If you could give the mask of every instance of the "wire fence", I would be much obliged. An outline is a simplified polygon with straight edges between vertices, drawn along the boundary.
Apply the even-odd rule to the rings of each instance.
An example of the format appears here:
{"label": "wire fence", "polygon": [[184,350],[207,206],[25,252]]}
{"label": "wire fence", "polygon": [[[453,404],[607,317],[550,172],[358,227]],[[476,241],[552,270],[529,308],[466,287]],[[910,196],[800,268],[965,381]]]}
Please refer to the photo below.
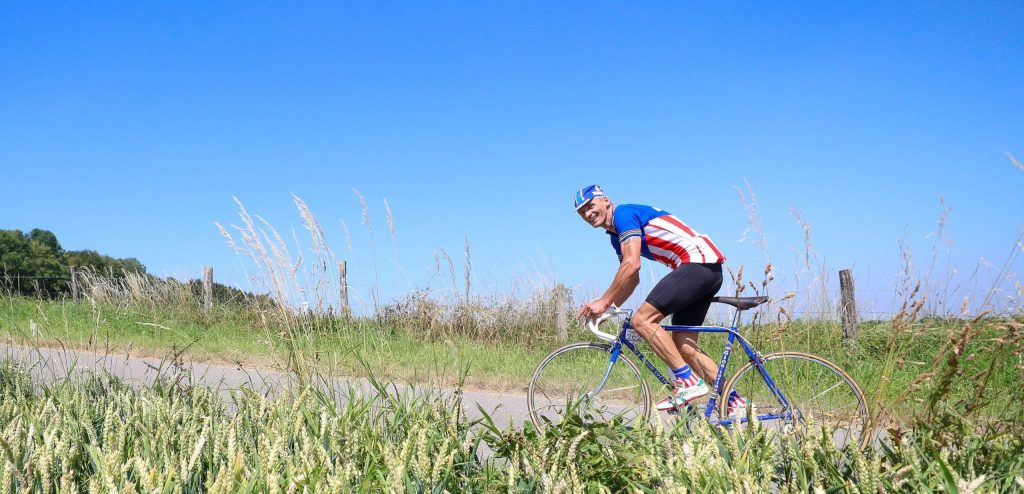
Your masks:
{"label": "wire fence", "polygon": [[73,292],[72,276],[32,276],[10,275],[4,275],[0,277],[0,287],[6,291],[20,294],[51,295]]}
{"label": "wire fence", "polygon": [[[107,288],[128,284],[133,278],[137,280],[142,279],[150,283],[170,283],[173,279],[163,280],[144,273],[132,272],[115,273],[111,272],[101,274],[89,269],[78,270],[72,269],[68,275],[32,276],[4,273],[0,273],[0,293],[22,295],[28,295],[55,298],[69,295],[77,300],[81,291],[87,288],[102,285]],[[194,284],[196,280],[186,280],[178,283],[183,285]]]}
{"label": "wire fence", "polygon": [[[124,282],[125,277],[107,273],[100,275],[93,271],[78,271],[78,277],[71,275],[31,276],[0,274],[0,289],[10,294],[28,295],[55,298],[76,296],[85,283],[93,285],[100,281],[107,284]],[[809,301],[796,298],[786,302],[780,302],[762,308],[758,317],[761,321],[788,320],[840,320],[842,302],[838,299]],[[857,319],[861,321],[883,321],[892,319],[898,313],[900,295],[897,291],[878,288],[855,289]],[[995,302],[989,301],[989,307],[972,307],[968,314],[976,314],[986,311],[994,315],[1018,315],[1022,312],[1019,298],[1013,293],[1006,293]],[[930,302],[922,312],[923,316],[944,317],[966,317],[960,303],[945,303],[941,302]],[[146,275],[142,275],[160,282],[174,282],[187,287],[194,295],[202,297],[204,280],[200,279],[176,280],[166,280]],[[969,289],[956,290],[956,298],[981,301],[992,294],[993,290]],[[229,297],[233,302],[246,297],[266,297],[268,294],[251,294],[232,289],[234,293]],[[712,310],[708,317],[726,317],[731,309],[725,306]],[[219,292],[216,297],[219,301],[225,299]],[[573,300],[566,300],[569,306],[573,305]]]}

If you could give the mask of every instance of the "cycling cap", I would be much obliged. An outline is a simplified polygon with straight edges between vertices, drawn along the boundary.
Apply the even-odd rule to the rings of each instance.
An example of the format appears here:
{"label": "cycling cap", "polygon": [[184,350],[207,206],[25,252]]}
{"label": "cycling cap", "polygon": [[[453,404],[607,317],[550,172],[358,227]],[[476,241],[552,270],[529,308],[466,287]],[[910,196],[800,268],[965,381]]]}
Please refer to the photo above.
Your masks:
{"label": "cycling cap", "polygon": [[602,189],[598,185],[590,185],[579,190],[575,193],[574,204],[575,210],[577,211],[595,197],[605,196]]}

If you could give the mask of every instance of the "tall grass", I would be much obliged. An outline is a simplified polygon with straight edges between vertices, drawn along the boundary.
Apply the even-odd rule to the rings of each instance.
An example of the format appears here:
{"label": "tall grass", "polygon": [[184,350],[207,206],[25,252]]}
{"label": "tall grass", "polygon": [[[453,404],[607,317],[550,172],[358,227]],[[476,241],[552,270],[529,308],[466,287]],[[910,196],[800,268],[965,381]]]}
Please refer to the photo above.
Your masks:
{"label": "tall grass", "polygon": [[[427,284],[389,301],[378,300],[377,280],[371,288],[371,313],[339,314],[337,302],[337,253],[328,245],[323,226],[303,199],[292,197],[308,239],[287,241],[276,229],[237,200],[240,222],[236,225],[217,225],[229,246],[238,252],[249,267],[252,287],[271,296],[241,301],[240,308],[216,308],[210,315],[203,312],[197,298],[181,283],[130,275],[114,281],[94,273],[84,273],[85,297],[92,309],[97,342],[106,316],[141,318],[140,325],[171,326],[184,322],[194,326],[214,328],[237,323],[260,338],[268,348],[281,349],[278,365],[303,376],[312,370],[333,374],[353,371],[333,358],[340,335],[354,335],[365,343],[346,351],[357,352],[368,346],[386,349],[396,332],[404,338],[442,344],[471,341],[509,350],[515,348],[552,349],[569,335],[555,328],[555,322],[569,317],[575,304],[572,290],[553,279],[535,281],[506,293],[481,293],[473,287],[472,249],[468,237],[460,260],[439,247],[435,252],[434,276]],[[963,347],[971,373],[990,361],[989,339],[998,338],[1002,319],[964,307],[957,318],[929,316],[929,302],[942,296],[947,279],[931,274],[941,270],[943,259],[932,262],[926,276],[915,270],[908,254],[897,290],[902,308],[888,320],[863,322],[858,346],[843,341],[827,274],[830,270],[822,254],[814,248],[812,224],[801,212],[791,211],[802,232],[804,247],[793,270],[783,276],[772,260],[752,185],[739,193],[751,226],[747,234],[763,251],[763,269],[728,268],[733,288],[722,290],[742,295],[774,293],[772,303],[748,315],[742,333],[764,352],[791,349],[821,354],[848,369],[874,399],[872,409],[880,413],[921,407],[901,390],[921,374],[931,373],[944,342],[958,337],[961,323],[978,316]],[[1006,386],[1019,371],[999,362],[989,375],[1000,386]],[[933,256],[942,254],[948,208],[942,208]],[[1011,281],[1013,263],[1021,248],[1015,245],[996,278]],[[397,259],[396,224],[390,205],[385,204],[386,220]],[[367,200],[355,190],[366,228],[373,229]],[[717,356],[723,342],[710,336],[700,341],[709,354]],[[958,398],[972,394],[959,378],[950,393]],[[61,321],[42,321],[44,328],[61,327]],[[712,316],[713,322],[725,322],[725,313]],[[347,251],[353,250],[345,222]],[[45,317],[48,312],[40,307],[36,316]],[[518,364],[530,368],[537,362],[529,361]],[[974,306],[992,305],[984,300]]]}
{"label": "tall grass", "polygon": [[[239,204],[240,226],[218,227],[228,243],[253,266],[253,285],[272,296],[206,314],[186,284],[130,275],[116,281],[88,272],[83,275],[84,296],[98,332],[111,316],[166,313],[207,325],[222,317],[238,317],[269,346],[282,349],[280,365],[300,377],[298,387],[269,398],[240,391],[225,405],[211,389],[168,383],[137,389],[107,377],[81,377],[49,384],[33,382],[23,370],[0,367],[1,489],[39,492],[141,490],[174,492],[382,491],[595,492],[645,491],[760,492],[1013,491],[1023,489],[1024,386],[1024,321],[1019,310],[998,317],[989,311],[995,288],[976,303],[965,302],[956,317],[936,317],[929,301],[943,296],[949,278],[921,275],[907,258],[898,292],[900,309],[891,319],[864,324],[857,347],[842,341],[835,317],[801,318],[795,314],[814,304],[828,312],[835,306],[827,289],[826,263],[813,247],[811,224],[798,212],[792,213],[804,233],[804,250],[790,286],[777,281],[751,186],[745,193],[753,237],[764,250],[764,267],[748,280],[743,267],[729,271],[736,294],[772,293],[773,303],[759,312],[744,333],[763,351],[793,347],[823,354],[851,370],[870,396],[877,440],[870,450],[837,449],[827,436],[805,439],[778,437],[756,427],[734,432],[693,423],[587,426],[571,420],[544,433],[467,419],[457,393],[399,394],[379,383],[371,395],[353,395],[339,405],[335,390],[312,387],[322,373],[337,372],[337,363],[325,352],[338,333],[357,334],[386,345],[389,332],[400,332],[430,341],[476,340],[507,349],[517,346],[553,347],[558,337],[552,322],[572,309],[572,291],[557,282],[522,294],[487,295],[473,292],[471,248],[467,237],[462,268],[443,250],[436,251],[435,277],[448,284],[445,299],[426,286],[391,301],[378,300],[376,283],[371,289],[372,313],[353,316],[336,312],[336,254],[327,244],[321,224],[301,198],[293,198],[310,238],[305,246],[293,235],[292,246],[267,222]],[[994,276],[994,287],[1013,278],[1012,266],[1022,250],[1020,238]],[[395,227],[389,205],[384,205],[393,243]],[[365,199],[359,196],[367,228],[372,228]],[[34,317],[51,315],[41,300]],[[935,241],[942,242],[946,208]],[[721,346],[702,341],[712,355]],[[46,327],[61,327],[61,321],[42,321]],[[494,456],[480,456],[484,443]],[[8,295],[4,306],[17,306]]]}
{"label": "tall grass", "polygon": [[[571,310],[572,298],[565,296],[567,289],[560,284],[538,287],[525,294],[475,294],[472,288],[472,253],[470,241],[466,236],[460,283],[455,261],[443,248],[436,249],[434,280],[448,280],[447,289],[415,288],[402,297],[386,302],[380,299],[379,275],[372,217],[365,196],[353,188],[361,209],[361,223],[368,229],[373,257],[373,282],[369,289],[371,310],[369,314],[339,314],[337,277],[333,270],[339,259],[327,244],[321,224],[306,204],[298,196],[293,198],[310,238],[306,247],[296,240],[298,252],[294,254],[272,225],[249,212],[238,198],[240,224],[227,227],[216,224],[228,245],[243,257],[252,268],[251,277],[257,290],[266,289],[273,295],[274,307],[255,307],[262,315],[262,329],[269,338],[282,340],[296,352],[288,358],[290,366],[309,364],[303,355],[322,345],[336,331],[361,331],[371,326],[378,331],[405,331],[440,341],[455,338],[535,344],[542,341],[553,341],[552,323],[559,312],[566,314]],[[392,211],[385,198],[386,220],[393,244],[397,264],[396,228]],[[350,231],[342,220],[348,249],[352,251]]]}
{"label": "tall grass", "polygon": [[83,375],[51,383],[33,382],[26,371],[7,364],[0,365],[0,410],[1,490],[13,492],[678,492],[744,493],[767,492],[1011,492],[1024,488],[1024,447],[1019,422],[1004,430],[964,431],[951,445],[943,434],[919,433],[899,437],[879,450],[837,449],[828,434],[787,435],[756,427],[730,431],[697,422],[586,425],[573,419],[538,434],[533,428],[499,427],[486,415],[471,421],[465,415],[459,393],[443,394],[431,390],[400,393],[386,383],[376,382],[370,392],[301,386],[265,396],[248,390],[234,391],[226,403],[213,389],[183,385],[189,380],[162,381],[137,389],[108,376]]}

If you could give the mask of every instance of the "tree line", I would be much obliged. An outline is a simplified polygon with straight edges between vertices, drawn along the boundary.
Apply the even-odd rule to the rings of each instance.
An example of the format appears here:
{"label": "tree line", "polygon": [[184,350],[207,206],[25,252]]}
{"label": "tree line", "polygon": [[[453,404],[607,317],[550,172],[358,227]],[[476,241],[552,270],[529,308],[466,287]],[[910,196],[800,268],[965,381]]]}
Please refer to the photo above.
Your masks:
{"label": "tree line", "polygon": [[136,258],[116,258],[101,254],[94,250],[84,250],[68,251],[62,247],[56,235],[52,231],[36,228],[27,233],[17,230],[0,230],[0,273],[9,289],[22,294],[35,294],[41,292],[48,295],[61,294],[70,292],[69,275],[71,267],[85,268],[114,277],[122,277],[127,273],[147,274],[145,266]]}
{"label": "tree line", "polygon": [[[146,270],[145,266],[136,258],[117,258],[102,254],[94,250],[80,250],[70,251],[63,249],[56,235],[52,231],[36,228],[26,233],[19,230],[0,230],[0,291],[14,294],[50,297],[60,297],[70,293],[70,270],[72,266],[82,270],[90,270],[104,277],[123,278],[129,273],[152,277]],[[255,297],[263,301],[270,301],[265,295],[255,296],[239,289],[218,283],[213,283],[213,300],[218,303],[237,303]],[[182,282],[169,278],[168,282],[180,283],[198,297],[202,291],[202,284],[198,279]]]}

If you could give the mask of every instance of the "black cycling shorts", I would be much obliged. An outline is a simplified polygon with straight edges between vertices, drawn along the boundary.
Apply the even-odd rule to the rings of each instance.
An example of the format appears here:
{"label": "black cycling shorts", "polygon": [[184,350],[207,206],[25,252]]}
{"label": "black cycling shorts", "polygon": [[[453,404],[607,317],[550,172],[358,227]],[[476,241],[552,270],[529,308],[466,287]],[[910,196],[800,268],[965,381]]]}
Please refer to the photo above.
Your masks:
{"label": "black cycling shorts", "polygon": [[671,325],[697,326],[702,325],[714,297],[723,284],[722,264],[685,263],[661,279],[647,297],[646,301],[664,315],[672,314]]}

